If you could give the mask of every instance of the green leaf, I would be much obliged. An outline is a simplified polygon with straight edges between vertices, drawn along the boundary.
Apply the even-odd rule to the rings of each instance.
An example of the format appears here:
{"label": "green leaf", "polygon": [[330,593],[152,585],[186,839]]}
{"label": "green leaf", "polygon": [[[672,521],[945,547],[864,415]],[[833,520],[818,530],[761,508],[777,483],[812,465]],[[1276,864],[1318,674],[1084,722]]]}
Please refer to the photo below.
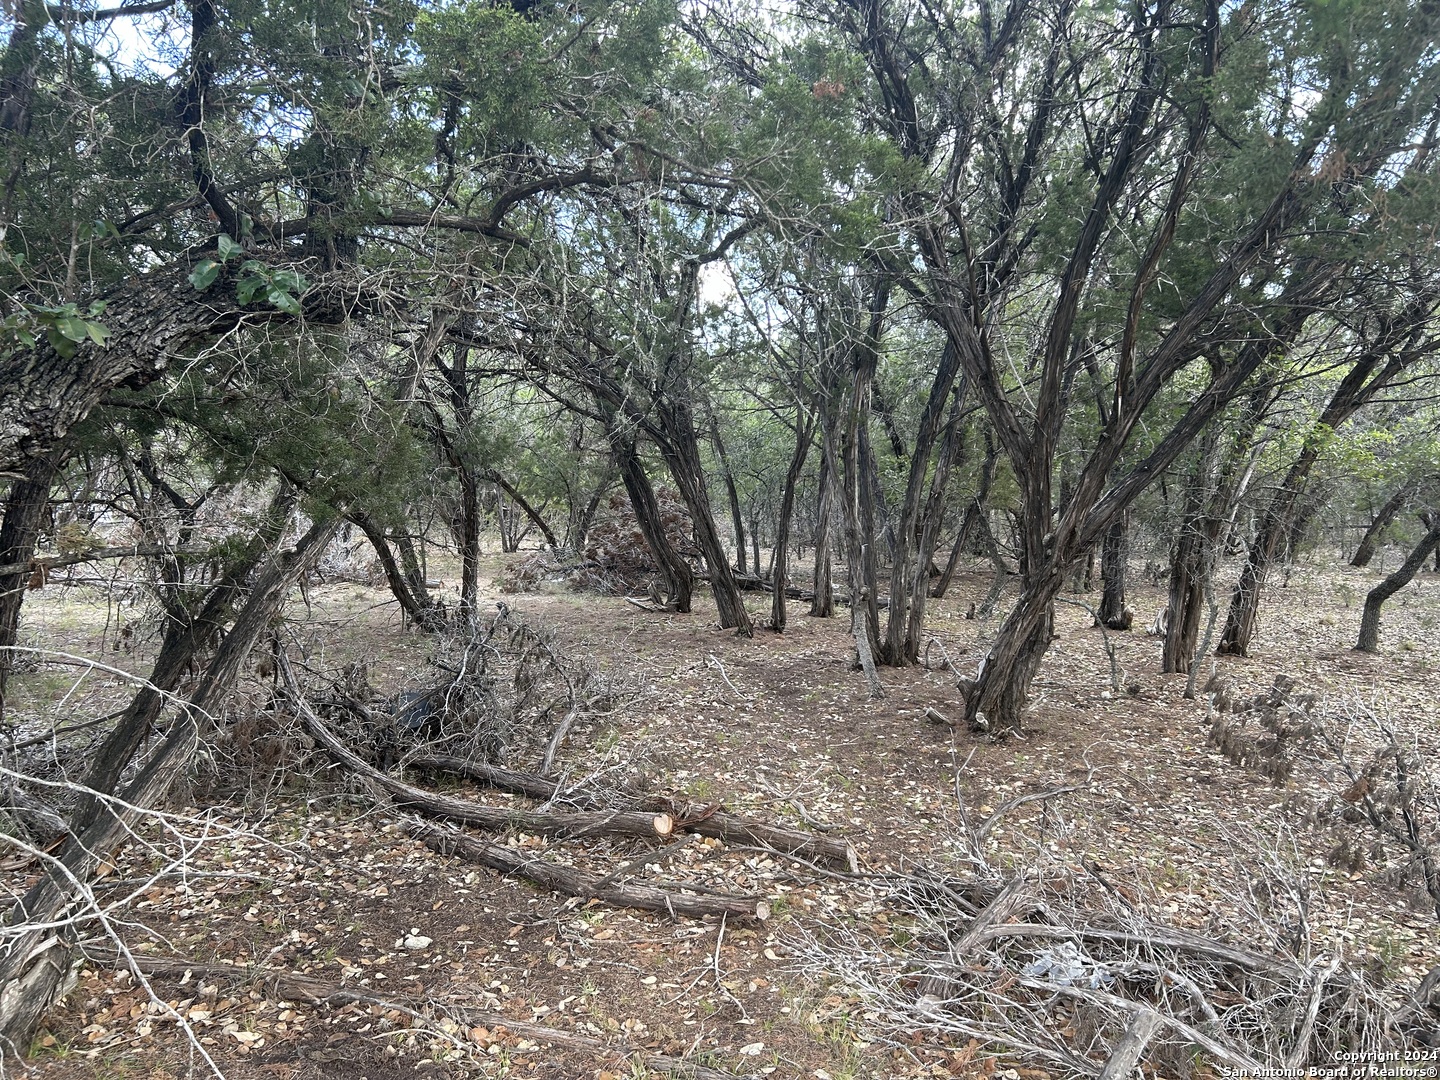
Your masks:
{"label": "green leaf", "polygon": [[269,285],[268,281],[263,277],[253,274],[242,279],[237,285],[236,293],[238,302],[243,305],[249,304],[265,293]]}
{"label": "green leaf", "polygon": [[294,296],[280,288],[272,286],[267,290],[266,299],[276,308],[290,315],[298,316],[301,312],[301,307],[298,301]]}
{"label": "green leaf", "polygon": [[91,321],[86,321],[85,324],[87,333],[90,339],[98,345],[105,346],[111,334],[110,330],[101,324]]}
{"label": "green leaf", "polygon": [[71,315],[59,318],[56,322],[56,328],[64,337],[73,342],[84,342],[88,336],[87,321],[80,317]]}
{"label": "green leaf", "polygon": [[210,259],[206,259],[196,266],[189,276],[189,281],[197,291],[204,291],[215,281],[219,274],[222,264]]}
{"label": "green leaf", "polygon": [[64,336],[56,325],[46,326],[47,340],[52,348],[62,357],[67,359],[73,357],[77,349],[76,342]]}
{"label": "green leaf", "polygon": [[217,240],[218,252],[222,261],[227,261],[243,252],[242,246],[227,235],[221,233]]}
{"label": "green leaf", "polygon": [[308,284],[303,276],[294,270],[280,270],[275,273],[271,280],[275,286],[288,292],[295,293],[303,292]]}

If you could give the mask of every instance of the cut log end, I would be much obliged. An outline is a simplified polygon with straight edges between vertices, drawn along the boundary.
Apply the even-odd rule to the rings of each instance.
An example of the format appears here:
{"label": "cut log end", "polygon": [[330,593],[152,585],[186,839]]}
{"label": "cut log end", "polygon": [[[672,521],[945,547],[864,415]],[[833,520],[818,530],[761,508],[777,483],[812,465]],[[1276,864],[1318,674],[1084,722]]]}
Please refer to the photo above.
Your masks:
{"label": "cut log end", "polygon": [[675,825],[674,819],[668,813],[661,813],[654,816],[653,821],[656,834],[662,837],[668,837],[673,833]]}

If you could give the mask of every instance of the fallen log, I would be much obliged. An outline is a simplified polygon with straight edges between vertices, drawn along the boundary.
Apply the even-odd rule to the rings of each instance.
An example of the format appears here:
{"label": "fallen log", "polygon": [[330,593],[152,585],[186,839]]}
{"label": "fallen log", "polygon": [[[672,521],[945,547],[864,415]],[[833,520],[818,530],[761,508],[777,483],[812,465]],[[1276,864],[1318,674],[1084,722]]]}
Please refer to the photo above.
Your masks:
{"label": "fallen log", "polygon": [[637,1057],[647,1068],[695,1080],[735,1080],[735,1074],[644,1049],[612,1045],[600,1039],[531,1022],[514,1020],[499,1013],[439,1006],[433,1001],[420,1002],[397,998],[383,998],[296,973],[230,965],[193,963],[181,958],[164,958],[138,954],[121,955],[116,949],[85,946],[84,957],[94,965],[125,968],[150,978],[194,979],[216,983],[257,985],[276,1000],[331,1006],[366,1005],[402,1012],[424,1023],[444,1018],[470,1029],[483,1027],[496,1036],[501,1029],[514,1036],[591,1054],[596,1060],[609,1059],[626,1066]]}
{"label": "fallen log", "polygon": [[612,881],[614,874],[604,878],[591,877],[573,868],[549,862],[452,828],[416,821],[408,827],[409,834],[441,854],[457,856],[509,875],[521,877],[568,896],[597,899],[616,906],[663,912],[676,916],[700,917],[719,915],[765,920],[769,915],[769,904],[761,898],[723,895],[697,895],[635,884],[619,884]]}
{"label": "fallen log", "polygon": [[291,691],[304,728],[339,764],[386,792],[397,806],[488,830],[516,829],[544,835],[577,836],[636,836],[652,839],[668,837],[674,829],[673,819],[666,813],[641,810],[543,811],[491,807],[471,801],[433,793],[406,783],[375,769],[347,747],[310,709],[293,684]]}
{"label": "fallen log", "polygon": [[[842,839],[817,835],[789,827],[752,822],[715,807],[702,807],[681,797],[645,799],[640,805],[641,811],[670,817],[674,829],[721,839],[727,842],[767,848],[825,863],[838,863],[852,873],[858,872],[858,857],[852,844]],[[451,756],[431,755],[416,758],[409,762],[410,767],[451,773],[506,792],[549,800],[559,795],[583,807],[599,808],[598,800],[584,794],[564,792],[556,782],[543,777],[521,773]]]}

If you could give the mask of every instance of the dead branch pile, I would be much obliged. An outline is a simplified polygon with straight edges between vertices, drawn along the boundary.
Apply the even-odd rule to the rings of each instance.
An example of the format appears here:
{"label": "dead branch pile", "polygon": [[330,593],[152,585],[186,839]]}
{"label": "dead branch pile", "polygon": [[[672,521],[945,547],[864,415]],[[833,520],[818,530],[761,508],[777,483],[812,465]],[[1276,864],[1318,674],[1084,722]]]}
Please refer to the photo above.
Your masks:
{"label": "dead branch pile", "polygon": [[438,640],[431,664],[435,678],[391,697],[380,694],[370,686],[364,670],[351,667],[332,683],[331,691],[314,702],[317,710],[366,761],[385,771],[417,754],[443,754],[494,764],[530,761],[540,773],[549,772],[564,741],[578,722],[601,715],[613,705],[612,687],[585,664],[562,654],[549,634],[526,625],[501,604],[498,614],[485,623],[457,629]]}
{"label": "dead branch pile", "polygon": [[[657,580],[659,571],[626,493],[614,494],[588,533],[582,552],[562,553],[538,552],[508,568],[502,580],[502,591],[516,593],[536,591],[544,581],[562,581],[572,590],[608,595],[645,594]],[[655,491],[661,522],[670,545],[683,556],[695,561],[700,556],[694,540],[692,519],[675,489],[661,488]]]}
{"label": "dead branch pile", "polygon": [[[451,772],[491,787],[544,800],[544,806],[528,809],[512,805],[498,806],[428,791],[372,766],[326,725],[306,697],[287,658],[282,653],[278,661],[288,696],[307,734],[380,801],[444,824],[412,819],[408,831],[439,852],[458,856],[573,897],[677,915],[723,915],[766,919],[770,908],[762,897],[733,895],[686,885],[659,887],[630,880],[685,841],[672,840],[673,834],[687,832],[780,851],[810,861],[834,861],[853,871],[856,865],[855,851],[847,841],[775,825],[747,821],[724,812],[719,806],[699,807],[683,799],[664,799],[623,792],[568,791],[548,777],[500,768],[481,761],[441,754],[419,757],[412,763],[430,772]],[[558,837],[618,839],[666,844],[656,852],[635,855],[607,874],[592,875],[564,863],[522,850],[514,841],[516,833]],[[464,832],[458,825],[512,836],[509,844]]]}
{"label": "dead branch pile", "polygon": [[1153,921],[1097,873],[1081,878],[1057,866],[1009,877],[954,878],[923,871],[903,881],[890,899],[889,925],[906,927],[905,946],[841,926],[805,941],[799,949],[817,975],[837,977],[862,994],[879,1020],[898,1032],[920,1030],[1007,1045],[1038,1064],[1107,1080],[1130,1075],[1143,1057],[1162,1075],[1187,1077],[1203,1062],[1254,1073],[1261,1067],[1297,1068],[1336,1061],[1336,1054],[1395,1049],[1408,1037],[1387,1003],[1358,973],[1329,958],[1300,959]]}

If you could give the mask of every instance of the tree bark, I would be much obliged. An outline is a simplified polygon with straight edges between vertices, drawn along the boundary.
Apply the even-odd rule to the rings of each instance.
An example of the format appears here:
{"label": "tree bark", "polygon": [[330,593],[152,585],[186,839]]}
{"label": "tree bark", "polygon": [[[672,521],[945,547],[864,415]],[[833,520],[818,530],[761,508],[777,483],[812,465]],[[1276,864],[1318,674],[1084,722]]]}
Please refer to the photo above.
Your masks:
{"label": "tree bark", "polygon": [[771,629],[783,633],[787,620],[787,604],[789,541],[797,487],[813,438],[815,422],[812,416],[806,414],[803,408],[797,407],[795,426],[795,444],[783,486],[772,559],[772,598]]}
{"label": "tree bark", "polygon": [[617,420],[612,414],[606,426],[614,460],[618,467],[640,530],[654,558],[667,592],[666,606],[678,612],[687,613],[692,610],[694,574],[689,564],[668,539],[650,480],[637,451],[634,436],[620,431],[616,426]]}
{"label": "tree bark", "polygon": [[[357,510],[349,514],[349,520],[359,527],[370,542],[379,560],[389,586],[406,617],[423,631],[434,632],[444,627],[445,620],[443,611],[429,595],[412,544],[408,550],[401,544],[401,556],[405,563],[403,568],[397,561],[386,532],[367,512]],[[402,538],[407,544],[409,538]]]}
{"label": "tree bark", "polygon": [[834,432],[827,418],[822,436],[822,457],[819,468],[814,553],[813,597],[809,615],[819,618],[829,618],[834,616],[832,575],[831,522],[834,512],[835,475],[831,467],[836,455],[834,448]]}
{"label": "tree bark", "polygon": [[10,647],[16,644],[20,614],[31,573],[29,566],[49,504],[50,491],[64,453],[62,449],[33,458],[27,462],[20,477],[13,481],[5,502],[3,520],[0,524],[0,564],[17,568],[8,573],[0,573],[0,722],[5,718],[6,681],[13,662]]}
{"label": "tree bark", "polygon": [[188,701],[183,704],[165,737],[116,800],[105,802],[105,810],[69,844],[43,877],[12,908],[5,922],[14,930],[6,952],[0,959],[0,1043],[10,1055],[23,1056],[32,1042],[41,1017],[52,1002],[70,966],[70,952],[77,930],[91,911],[84,896],[97,868],[130,838],[147,809],[156,805],[192,762],[195,750],[215,728],[214,710],[235,681],[253,645],[274,619],[294,582],[313,567],[335,533],[336,521],[315,523],[295,547],[272,558]]}
{"label": "tree bark", "polygon": [[1363,568],[1368,566],[1376,551],[1386,530],[1403,509],[1413,494],[1415,489],[1413,482],[1403,482],[1378,511],[1361,540],[1351,560],[1351,565],[1358,568]]}
{"label": "tree bark", "polygon": [[[918,663],[920,651],[919,629],[929,588],[929,566],[937,532],[936,516],[943,513],[944,493],[957,444],[961,401],[958,396],[952,404],[948,421],[944,421],[945,406],[951,395],[960,366],[957,351],[948,341],[943,350],[918,427],[901,510],[892,546],[890,597],[886,634],[877,658],[888,666],[908,666]],[[933,477],[929,475],[932,455],[938,441],[941,445]]]}
{"label": "tree bark", "polygon": [[1101,562],[1102,596],[1096,622],[1112,630],[1130,630],[1133,617],[1126,604],[1126,581],[1128,565],[1130,516],[1128,510],[1118,515],[1107,532],[1102,547]]}
{"label": "tree bark", "polygon": [[1411,581],[1432,553],[1440,549],[1440,510],[1428,512],[1424,517],[1428,529],[1403,563],[1391,574],[1369,592],[1364,605],[1356,650],[1372,653],[1378,652],[1378,642],[1381,608],[1386,601]]}
{"label": "tree bark", "polygon": [[[190,261],[185,259],[115,286],[95,297],[107,303],[101,320],[111,334],[106,347],[82,341],[71,357],[62,357],[42,339],[33,349],[15,349],[0,355],[0,386],[7,388],[0,398],[0,472],[13,472],[34,456],[52,451],[105,394],[118,387],[139,389],[165,374],[173,360],[185,357],[193,347],[242,327],[281,323],[335,324],[342,321],[371,299],[349,274],[328,275],[316,280],[300,300],[303,314],[296,319],[276,309],[253,310],[240,307],[231,278],[224,276],[202,294],[189,283]],[[271,262],[274,270],[287,268],[284,260]]]}
{"label": "tree bark", "polygon": [[753,633],[753,627],[714,519],[690,403],[674,394],[656,403],[656,411],[664,437],[659,444],[660,451],[691,515],[700,549],[710,572],[709,577],[721,627],[748,637]]}
{"label": "tree bark", "polygon": [[720,464],[722,479],[726,492],[731,518],[735,544],[735,571],[742,575],[746,573],[746,554],[744,520],[738,490],[726,450],[720,434],[717,418],[712,410],[710,416],[710,438]]}

